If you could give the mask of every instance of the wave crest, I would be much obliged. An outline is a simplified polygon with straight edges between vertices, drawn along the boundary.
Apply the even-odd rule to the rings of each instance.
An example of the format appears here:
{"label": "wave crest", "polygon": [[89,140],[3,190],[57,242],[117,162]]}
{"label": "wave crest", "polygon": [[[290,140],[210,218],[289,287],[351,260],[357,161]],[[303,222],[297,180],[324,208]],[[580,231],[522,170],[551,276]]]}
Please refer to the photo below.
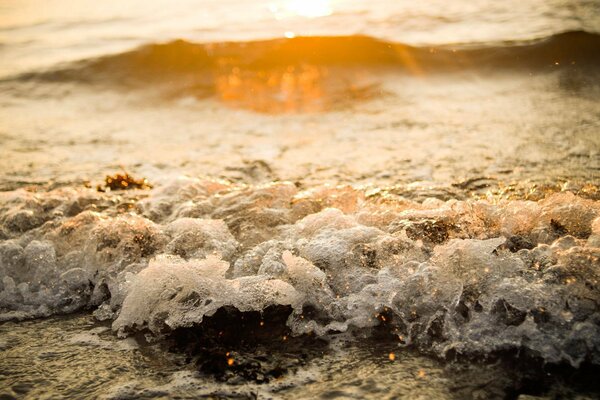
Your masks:
{"label": "wave crest", "polygon": [[31,318],[93,307],[98,318],[114,320],[113,329],[122,335],[143,330],[162,337],[181,327],[195,326],[221,309],[233,307],[243,312],[264,310],[272,306],[292,307],[286,325],[296,335],[310,333],[323,336],[342,331],[364,331],[381,325],[402,344],[444,357],[450,354],[479,355],[509,350],[522,351],[550,362],[568,362],[575,366],[585,361],[600,365],[600,274],[600,202],[561,192],[539,201],[427,200],[417,203],[403,198],[367,196],[364,191],[348,187],[325,187],[301,193],[290,183],[244,187],[206,180],[184,179],[153,190],[150,196],[129,198],[87,191],[59,190],[47,193],[12,192],[1,194],[0,219],[4,240],[0,246],[0,314],[1,320]]}
{"label": "wave crest", "polygon": [[600,62],[600,35],[583,31],[571,31],[529,42],[514,42],[476,46],[458,45],[430,46],[419,47],[396,43],[365,36],[319,37],[302,37],[246,42],[230,42],[198,44],[180,40],[162,44],[149,44],[128,52],[78,62],[64,68],[21,75],[18,79],[68,80],[105,83],[116,82],[127,82],[172,81],[176,79],[209,79],[210,72],[239,68],[251,70],[266,70],[298,65],[359,67],[368,68],[386,66],[413,74],[421,74],[470,69],[553,69],[571,66],[597,66]]}

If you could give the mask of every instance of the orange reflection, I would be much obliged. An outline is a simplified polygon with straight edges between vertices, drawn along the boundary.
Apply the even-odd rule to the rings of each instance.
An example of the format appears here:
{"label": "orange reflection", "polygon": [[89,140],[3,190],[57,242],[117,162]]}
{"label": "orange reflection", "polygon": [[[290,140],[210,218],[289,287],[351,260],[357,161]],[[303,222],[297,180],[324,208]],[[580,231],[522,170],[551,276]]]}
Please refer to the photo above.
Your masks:
{"label": "orange reflection", "polygon": [[411,52],[406,47],[402,46],[396,46],[395,48],[396,54],[400,62],[400,65],[404,66],[404,68],[412,74],[416,76],[420,76],[424,75],[423,71],[419,63]]}
{"label": "orange reflection", "polygon": [[277,68],[257,70],[253,69],[242,69],[238,67],[223,68],[216,74],[215,81],[216,98],[231,106],[269,114],[311,112],[325,111],[347,106],[350,101],[364,100],[374,97],[378,92],[378,85],[367,83],[360,73],[345,71],[333,73],[329,67],[304,64]]}

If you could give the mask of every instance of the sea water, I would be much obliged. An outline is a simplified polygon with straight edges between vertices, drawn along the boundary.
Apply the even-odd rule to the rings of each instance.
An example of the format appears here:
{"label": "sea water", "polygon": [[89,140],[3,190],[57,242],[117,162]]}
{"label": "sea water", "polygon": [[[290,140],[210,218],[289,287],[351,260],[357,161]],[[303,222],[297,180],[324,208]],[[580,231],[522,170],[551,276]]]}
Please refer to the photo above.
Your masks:
{"label": "sea water", "polygon": [[[253,1],[195,1],[176,2],[2,2],[0,6],[0,146],[0,388],[6,398],[200,398],[399,398],[468,398],[597,395],[594,378],[600,359],[600,190],[600,79],[600,9],[595,1],[465,2]],[[105,175],[124,171],[147,179],[153,188],[100,191]]]}

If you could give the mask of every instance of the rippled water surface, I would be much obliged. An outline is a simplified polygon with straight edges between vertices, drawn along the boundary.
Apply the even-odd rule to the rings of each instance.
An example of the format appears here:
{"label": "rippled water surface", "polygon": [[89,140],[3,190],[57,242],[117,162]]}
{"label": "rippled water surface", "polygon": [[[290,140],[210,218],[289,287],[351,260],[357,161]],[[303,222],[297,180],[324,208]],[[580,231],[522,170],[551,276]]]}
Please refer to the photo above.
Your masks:
{"label": "rippled water surface", "polygon": [[[397,360],[390,361],[388,351],[399,351],[391,344],[377,348],[346,349],[333,345],[322,358],[311,361],[303,370],[267,385],[247,384],[224,384],[202,375],[190,367],[180,366],[184,361],[176,353],[166,356],[148,344],[138,345],[135,340],[118,341],[106,325],[100,325],[88,316],[74,316],[17,324],[9,323],[2,325],[2,357],[11,367],[3,369],[0,382],[4,388],[3,395],[30,398],[79,398],[83,397],[118,398],[194,398],[203,397],[220,398],[228,396],[247,398],[258,396],[262,398],[327,398],[343,396],[361,397],[378,393],[385,396],[407,396],[417,390],[425,397],[452,398],[443,367],[431,360],[400,351]],[[36,333],[36,339],[27,337],[33,329]],[[401,385],[394,385],[395,380],[402,381]]]}
{"label": "rippled water surface", "polygon": [[600,391],[596,382],[600,361],[600,9],[597,0],[408,2],[335,0],[209,1],[16,1],[0,1],[0,261],[0,394],[5,398],[522,398],[595,398]]}
{"label": "rippled water surface", "polygon": [[[266,384],[241,382],[227,383],[206,375],[189,365],[181,354],[164,352],[155,345],[148,344],[143,340],[117,340],[105,324],[99,324],[90,316],[76,315],[69,317],[58,317],[37,321],[5,324],[0,327],[2,337],[0,352],[5,363],[0,370],[1,395],[6,398],[48,399],[65,398],[91,398],[114,399],[137,398],[269,398],[276,399],[315,398],[356,398],[375,397],[389,399],[395,398],[444,399],[504,397],[514,389],[515,374],[503,365],[447,365],[402,349],[387,341],[381,342],[370,340],[343,345],[334,340],[319,356],[307,362],[302,369]],[[590,399],[595,397],[592,393],[570,389],[552,379],[554,395]],[[276,360],[282,355],[274,352],[270,357]]]}

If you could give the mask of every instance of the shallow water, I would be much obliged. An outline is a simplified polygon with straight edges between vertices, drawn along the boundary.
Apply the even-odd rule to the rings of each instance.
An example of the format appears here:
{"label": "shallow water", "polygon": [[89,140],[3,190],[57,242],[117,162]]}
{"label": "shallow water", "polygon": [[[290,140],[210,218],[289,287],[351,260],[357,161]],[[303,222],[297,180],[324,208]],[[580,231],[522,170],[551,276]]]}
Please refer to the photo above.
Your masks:
{"label": "shallow water", "polygon": [[[454,74],[413,79],[392,73],[373,75],[364,72],[365,89],[354,98],[347,97],[348,87],[325,89],[313,96],[303,91],[290,95],[289,102],[266,94],[262,102],[246,95],[242,87],[220,98],[199,99],[181,89],[170,99],[153,89],[134,89],[127,92],[67,84],[33,85],[27,95],[6,93],[0,113],[3,123],[2,185],[6,190],[51,181],[63,185],[87,180],[95,181],[123,165],[130,171],[146,176],[153,181],[183,174],[204,175],[251,183],[285,180],[300,182],[306,186],[317,184],[370,184],[378,186],[420,183],[427,186],[445,186],[473,178],[489,178],[489,184],[529,181],[533,183],[577,181],[597,183],[600,165],[598,135],[598,89],[589,76],[577,90],[563,85],[564,71],[535,76],[500,73],[489,76]],[[246,108],[259,108],[273,112],[289,109],[293,114],[265,115],[248,112]],[[304,109],[330,110],[297,115]]]}
{"label": "shallow water", "polygon": [[[468,364],[448,365],[416,354],[412,351],[397,348],[394,343],[352,339],[349,344],[342,340],[334,340],[322,350],[320,356],[311,359],[301,368],[269,383],[237,382],[223,382],[198,370],[188,363],[182,354],[165,352],[155,344],[148,344],[142,339],[117,340],[106,324],[100,324],[89,316],[77,314],[69,317],[54,317],[49,319],[17,323],[6,323],[0,326],[1,337],[0,354],[5,362],[0,370],[0,395],[4,398],[44,399],[77,398],[125,399],[166,398],[188,399],[197,398],[250,398],[275,399],[318,398],[322,399],[375,397],[389,399],[395,398],[444,399],[510,397],[523,378],[501,364]],[[571,389],[554,376],[549,386],[554,396],[575,397],[582,399],[594,398],[594,393]],[[270,357],[275,360],[283,356],[274,352]]]}
{"label": "shallow water", "polygon": [[[168,5],[157,2],[0,2],[0,193],[0,394],[20,398],[516,398],[521,395],[592,398],[600,392],[594,379],[600,360],[600,27],[597,1],[464,2],[361,2],[348,0],[247,2],[195,0]],[[147,179],[151,188],[126,190],[103,190],[104,176],[124,171]]]}
{"label": "shallow water", "polygon": [[[408,395],[417,389],[425,397],[451,398],[442,365],[406,351],[400,351],[397,360],[391,361],[386,350],[398,351],[393,345],[350,349],[332,345],[323,357],[313,360],[301,371],[267,385],[247,384],[228,385],[202,375],[190,367],[182,367],[180,357],[176,353],[167,356],[146,344],[139,345],[132,339],[117,341],[106,325],[100,325],[88,316],[52,318],[48,320],[2,325],[2,357],[11,366],[3,371],[2,384],[6,389],[5,394],[22,396],[26,398],[62,398],[85,397],[118,398],[154,398],[159,397],[196,398],[200,396],[222,397],[227,395],[249,397],[254,393],[263,398],[310,398],[315,395],[322,398],[345,396],[361,397],[367,394],[382,392],[388,396]],[[390,386],[395,379],[402,380],[402,385],[390,390]],[[32,330],[38,332],[34,341],[27,335]]]}
{"label": "shallow water", "polygon": [[[451,398],[445,381],[443,367],[431,360],[406,352],[399,353],[397,361],[390,361],[385,349],[345,349],[332,345],[327,354],[309,363],[304,370],[266,385],[248,384],[225,384],[203,375],[191,367],[182,366],[182,357],[175,354],[165,355],[148,344],[139,345],[132,339],[117,341],[106,325],[100,325],[88,316],[54,318],[17,324],[9,323],[2,325],[2,357],[7,363],[3,369],[1,381],[5,395],[27,398],[71,398],[75,397],[124,398],[191,398],[206,397],[221,398],[228,396],[247,398],[257,395],[261,398],[310,398],[314,395],[323,398],[340,397],[342,391],[347,396],[361,397],[368,393],[382,392],[394,397],[388,386],[395,379],[402,379],[403,385],[394,389],[398,395],[407,395],[416,389],[425,396],[434,395],[440,398]],[[34,329],[37,333],[35,340],[31,340],[29,334]],[[338,389],[331,384],[348,382]]]}

